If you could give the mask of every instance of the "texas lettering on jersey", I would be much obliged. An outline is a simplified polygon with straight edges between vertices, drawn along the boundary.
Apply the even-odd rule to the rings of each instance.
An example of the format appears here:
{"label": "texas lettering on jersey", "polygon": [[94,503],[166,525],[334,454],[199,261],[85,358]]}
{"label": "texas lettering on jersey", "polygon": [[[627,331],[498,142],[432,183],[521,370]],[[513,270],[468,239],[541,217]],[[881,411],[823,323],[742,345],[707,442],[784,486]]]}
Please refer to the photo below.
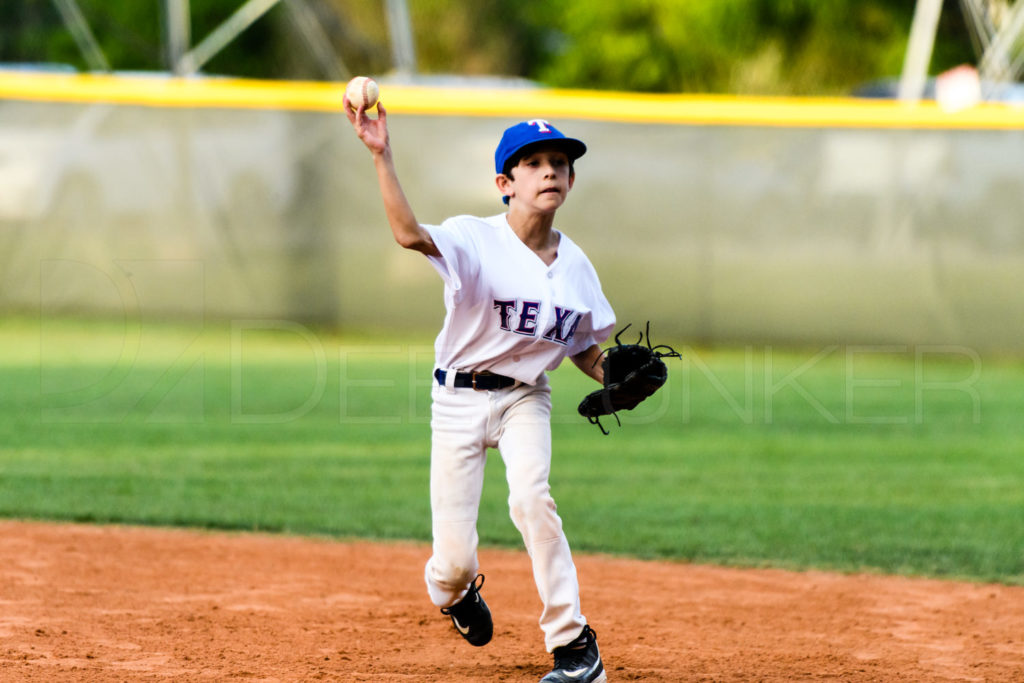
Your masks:
{"label": "texas lettering on jersey", "polygon": [[[493,308],[498,311],[498,323],[501,330],[527,336],[535,337],[538,331],[537,324],[542,302],[526,300],[505,300],[493,299]],[[541,335],[543,339],[565,346],[573,337],[583,316],[579,313],[556,305],[554,309],[555,319],[551,327]]]}

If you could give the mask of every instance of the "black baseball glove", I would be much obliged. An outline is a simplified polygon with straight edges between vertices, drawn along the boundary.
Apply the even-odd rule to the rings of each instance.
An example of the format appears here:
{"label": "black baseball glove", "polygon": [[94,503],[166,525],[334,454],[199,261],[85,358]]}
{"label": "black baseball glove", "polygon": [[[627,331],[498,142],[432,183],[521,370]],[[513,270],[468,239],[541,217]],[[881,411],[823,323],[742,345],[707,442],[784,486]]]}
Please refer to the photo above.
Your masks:
{"label": "black baseball glove", "polygon": [[636,344],[621,344],[619,337],[629,328],[629,324],[615,335],[616,345],[604,350],[601,360],[604,373],[604,387],[587,395],[579,405],[578,412],[593,424],[597,424],[604,434],[610,433],[600,423],[600,416],[612,414],[620,424],[616,413],[620,410],[631,410],[657,391],[667,381],[667,367],[661,359],[665,357],[681,357],[679,353],[667,345],[650,346],[649,321],[647,327],[647,346],[640,345],[645,336],[642,332]]}

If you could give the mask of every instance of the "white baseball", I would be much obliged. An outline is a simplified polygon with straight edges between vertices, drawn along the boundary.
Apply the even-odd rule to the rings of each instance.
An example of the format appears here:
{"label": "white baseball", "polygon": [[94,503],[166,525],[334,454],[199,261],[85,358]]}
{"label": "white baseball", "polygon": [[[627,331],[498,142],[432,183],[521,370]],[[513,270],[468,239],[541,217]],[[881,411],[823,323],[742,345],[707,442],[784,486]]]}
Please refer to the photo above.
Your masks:
{"label": "white baseball", "polygon": [[363,76],[357,76],[350,81],[346,88],[346,95],[352,108],[357,111],[360,106],[364,106],[368,110],[376,104],[379,96],[379,88],[377,83],[373,79]]}

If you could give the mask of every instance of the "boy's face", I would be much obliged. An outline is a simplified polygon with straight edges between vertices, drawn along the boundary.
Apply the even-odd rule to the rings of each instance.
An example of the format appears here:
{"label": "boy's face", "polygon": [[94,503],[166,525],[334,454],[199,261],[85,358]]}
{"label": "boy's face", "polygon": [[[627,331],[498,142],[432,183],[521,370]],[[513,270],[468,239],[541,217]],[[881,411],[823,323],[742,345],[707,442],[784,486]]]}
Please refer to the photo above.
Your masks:
{"label": "boy's face", "polygon": [[497,176],[498,187],[501,192],[526,206],[542,212],[557,210],[564,202],[569,191],[573,187],[574,177],[568,156],[556,147],[539,147],[530,151],[520,159],[517,165],[511,169],[509,175],[504,174]]}

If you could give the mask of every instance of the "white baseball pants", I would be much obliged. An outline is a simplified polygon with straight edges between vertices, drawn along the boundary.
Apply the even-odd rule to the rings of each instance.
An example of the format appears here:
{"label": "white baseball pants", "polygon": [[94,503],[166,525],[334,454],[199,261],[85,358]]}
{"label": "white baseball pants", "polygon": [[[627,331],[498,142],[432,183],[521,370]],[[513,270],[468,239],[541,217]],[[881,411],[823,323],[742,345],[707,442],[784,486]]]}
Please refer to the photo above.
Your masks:
{"label": "white baseball pants", "polygon": [[438,607],[452,606],[464,596],[479,570],[477,523],[487,448],[498,448],[504,461],[509,489],[510,516],[522,536],[531,559],[535,582],[544,607],[539,621],[548,651],[571,642],[588,622],[581,613],[577,574],[549,486],[551,455],[550,416],[551,410],[550,389],[545,375],[535,387],[521,384],[498,391],[478,391],[468,388],[433,386],[431,478],[433,553],[425,567],[425,577],[431,601]]}

